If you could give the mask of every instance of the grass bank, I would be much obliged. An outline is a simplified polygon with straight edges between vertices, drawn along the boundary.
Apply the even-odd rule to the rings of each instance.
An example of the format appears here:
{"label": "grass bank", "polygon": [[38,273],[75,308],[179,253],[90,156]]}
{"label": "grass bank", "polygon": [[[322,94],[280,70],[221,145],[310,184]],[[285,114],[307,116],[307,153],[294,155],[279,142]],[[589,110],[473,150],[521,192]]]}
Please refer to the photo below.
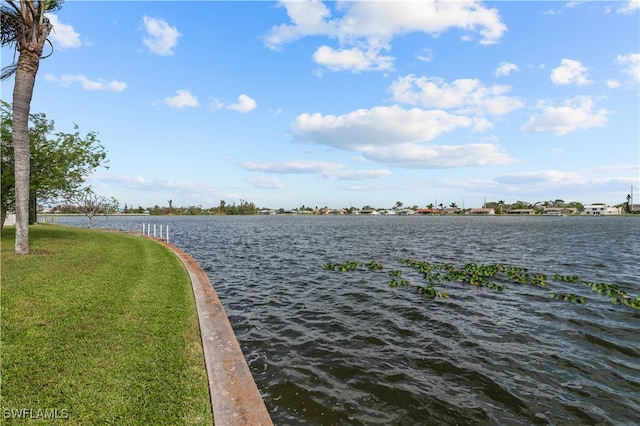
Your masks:
{"label": "grass bank", "polygon": [[0,403],[2,420],[25,418],[35,421],[57,419],[62,423],[85,424],[211,424],[212,420],[207,378],[201,344],[197,313],[188,274],[176,256],[161,245],[140,237],[78,228],[39,225],[30,228],[30,256],[14,256],[14,228],[3,229],[1,249],[1,370],[2,375]]}

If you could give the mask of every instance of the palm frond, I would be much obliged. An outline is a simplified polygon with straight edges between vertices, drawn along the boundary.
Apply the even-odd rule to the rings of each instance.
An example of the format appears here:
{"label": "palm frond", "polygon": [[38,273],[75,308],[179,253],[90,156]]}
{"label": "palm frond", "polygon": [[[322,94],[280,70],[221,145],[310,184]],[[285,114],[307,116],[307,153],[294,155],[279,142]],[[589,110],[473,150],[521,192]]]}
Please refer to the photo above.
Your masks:
{"label": "palm frond", "polygon": [[9,77],[13,75],[16,71],[17,67],[17,63],[13,63],[13,64],[6,66],[2,68],[0,76],[0,80],[4,80]]}

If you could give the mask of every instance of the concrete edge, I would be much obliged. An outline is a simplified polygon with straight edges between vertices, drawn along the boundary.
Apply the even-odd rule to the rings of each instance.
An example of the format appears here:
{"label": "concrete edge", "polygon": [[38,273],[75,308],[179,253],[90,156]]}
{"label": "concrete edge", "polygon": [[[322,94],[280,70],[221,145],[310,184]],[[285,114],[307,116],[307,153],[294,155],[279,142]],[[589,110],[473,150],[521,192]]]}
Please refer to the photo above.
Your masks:
{"label": "concrete edge", "polygon": [[223,307],[207,275],[192,257],[180,249],[162,240],[146,236],[146,238],[156,241],[174,252],[186,268],[192,284],[198,315],[214,420],[215,424],[225,426],[245,425],[256,426],[268,426],[273,424],[265,404],[259,392]]}

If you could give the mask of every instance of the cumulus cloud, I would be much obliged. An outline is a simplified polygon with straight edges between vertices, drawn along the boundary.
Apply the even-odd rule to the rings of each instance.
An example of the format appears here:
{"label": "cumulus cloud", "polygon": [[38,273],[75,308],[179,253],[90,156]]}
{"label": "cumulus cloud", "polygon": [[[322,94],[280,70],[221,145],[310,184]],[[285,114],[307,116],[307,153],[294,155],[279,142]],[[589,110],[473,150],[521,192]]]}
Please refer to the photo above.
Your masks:
{"label": "cumulus cloud", "polygon": [[243,113],[249,112],[255,109],[257,105],[256,101],[250,97],[244,94],[240,94],[238,98],[238,102],[230,105],[226,108],[233,110]]}
{"label": "cumulus cloud", "polygon": [[332,71],[341,71],[346,70],[358,73],[358,72],[374,70],[387,70],[392,69],[393,57],[380,55],[380,49],[371,49],[364,51],[358,48],[344,49],[335,50],[327,46],[321,46],[316,51],[313,56],[314,61]]}
{"label": "cumulus cloud", "polygon": [[52,74],[48,74],[44,76],[46,81],[57,82],[64,87],[68,87],[75,83],[79,83],[83,90],[92,91],[106,91],[121,92],[127,88],[127,84],[116,80],[109,81],[104,79],[93,80],[83,75],[63,75],[59,78]]}
{"label": "cumulus cloud", "polygon": [[176,95],[172,97],[166,97],[164,100],[165,104],[173,108],[181,109],[187,107],[196,107],[200,105],[196,97],[188,90],[176,90]]}
{"label": "cumulus cloud", "polygon": [[538,107],[541,111],[540,115],[532,116],[527,124],[525,124],[520,130],[525,133],[553,133],[560,136],[582,129],[587,129],[595,127],[602,127],[606,125],[608,117],[612,112],[602,109],[595,110],[595,106],[593,100],[588,96],[578,96],[574,98],[567,100],[560,106],[551,105],[545,102],[540,102]]}
{"label": "cumulus cloud", "polygon": [[468,128],[472,130],[482,130],[491,126],[486,120],[451,114],[438,110],[424,110],[417,108],[406,110],[398,106],[358,110],[341,116],[314,114],[300,114],[292,125],[292,133],[298,140],[317,143],[360,153],[364,158],[385,164],[415,168],[450,167],[461,167],[475,165],[506,164],[514,161],[509,156],[501,152],[496,144],[475,144],[455,146],[435,146],[425,144],[443,134],[448,133],[460,128]]}
{"label": "cumulus cloud", "polygon": [[512,71],[518,71],[519,69],[518,65],[512,63],[506,62],[501,62],[495,73],[497,77],[501,77],[510,75]]}
{"label": "cumulus cloud", "polygon": [[380,55],[380,48],[388,49],[391,41],[395,36],[417,32],[425,33],[436,36],[453,28],[480,35],[479,44],[491,44],[497,42],[507,29],[501,19],[497,10],[485,7],[481,2],[474,1],[458,2],[446,2],[431,0],[416,2],[340,2],[335,9],[342,16],[332,17],[330,9],[322,2],[315,0],[304,1],[281,1],[279,5],[286,8],[291,23],[273,26],[264,39],[266,46],[273,49],[281,48],[285,44],[307,36],[324,36],[336,39],[341,46],[337,49],[324,46],[316,51],[314,60],[334,71],[351,70],[385,70],[391,68],[393,58]]}
{"label": "cumulus cloud", "polygon": [[394,100],[412,105],[448,109],[453,109],[460,113],[468,113],[496,115],[503,115],[523,107],[523,102],[516,98],[505,95],[512,89],[508,86],[500,85],[486,86],[476,79],[459,79],[449,83],[439,78],[417,77],[413,75],[397,78],[390,87]]}
{"label": "cumulus cloud", "polygon": [[593,82],[588,78],[587,68],[579,61],[568,59],[562,59],[560,66],[552,70],[551,77],[552,82],[557,85],[568,85],[572,84],[579,85],[586,85]]}
{"label": "cumulus cloud", "polygon": [[76,48],[81,46],[80,36],[71,25],[61,22],[56,14],[46,14],[47,17],[53,26],[53,28],[49,36],[52,42],[58,47],[63,50],[70,48]]}
{"label": "cumulus cloud", "polygon": [[340,148],[353,150],[365,145],[381,145],[429,141],[441,135],[452,131],[458,128],[467,128],[480,124],[468,117],[450,114],[444,111],[434,110],[426,110],[415,108],[407,110],[397,106],[377,107],[370,109],[361,109],[340,116],[304,113],[298,116],[292,125],[292,131],[295,137],[303,141],[311,141]]}
{"label": "cumulus cloud", "polygon": [[346,165],[341,163],[328,162],[311,160],[292,160],[294,161],[272,162],[253,162],[247,161],[240,164],[246,170],[268,173],[287,174],[317,174],[329,179],[352,180],[366,180],[375,179],[390,175],[390,171],[382,169],[373,169],[345,170]]}
{"label": "cumulus cloud", "polygon": [[162,56],[169,56],[173,55],[179,38],[182,34],[174,26],[170,26],[165,20],[143,16],[143,23],[145,31],[143,42],[150,50],[152,52]]}
{"label": "cumulus cloud", "polygon": [[619,13],[626,14],[630,14],[638,10],[640,10],[640,1],[638,0],[627,0],[625,4],[616,11]]}
{"label": "cumulus cloud", "polygon": [[623,68],[623,72],[628,75],[631,76],[636,83],[640,83],[640,54],[629,54],[625,55],[618,55],[616,58],[616,63],[620,64]]}

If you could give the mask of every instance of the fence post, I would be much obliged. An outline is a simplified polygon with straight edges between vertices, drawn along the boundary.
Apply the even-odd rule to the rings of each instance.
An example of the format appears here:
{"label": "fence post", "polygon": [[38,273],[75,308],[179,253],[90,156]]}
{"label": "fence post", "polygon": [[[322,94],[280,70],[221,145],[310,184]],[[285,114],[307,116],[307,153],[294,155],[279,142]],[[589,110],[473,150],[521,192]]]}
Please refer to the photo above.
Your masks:
{"label": "fence post", "polygon": [[167,224],[166,231],[166,242],[169,243],[169,228]]}

